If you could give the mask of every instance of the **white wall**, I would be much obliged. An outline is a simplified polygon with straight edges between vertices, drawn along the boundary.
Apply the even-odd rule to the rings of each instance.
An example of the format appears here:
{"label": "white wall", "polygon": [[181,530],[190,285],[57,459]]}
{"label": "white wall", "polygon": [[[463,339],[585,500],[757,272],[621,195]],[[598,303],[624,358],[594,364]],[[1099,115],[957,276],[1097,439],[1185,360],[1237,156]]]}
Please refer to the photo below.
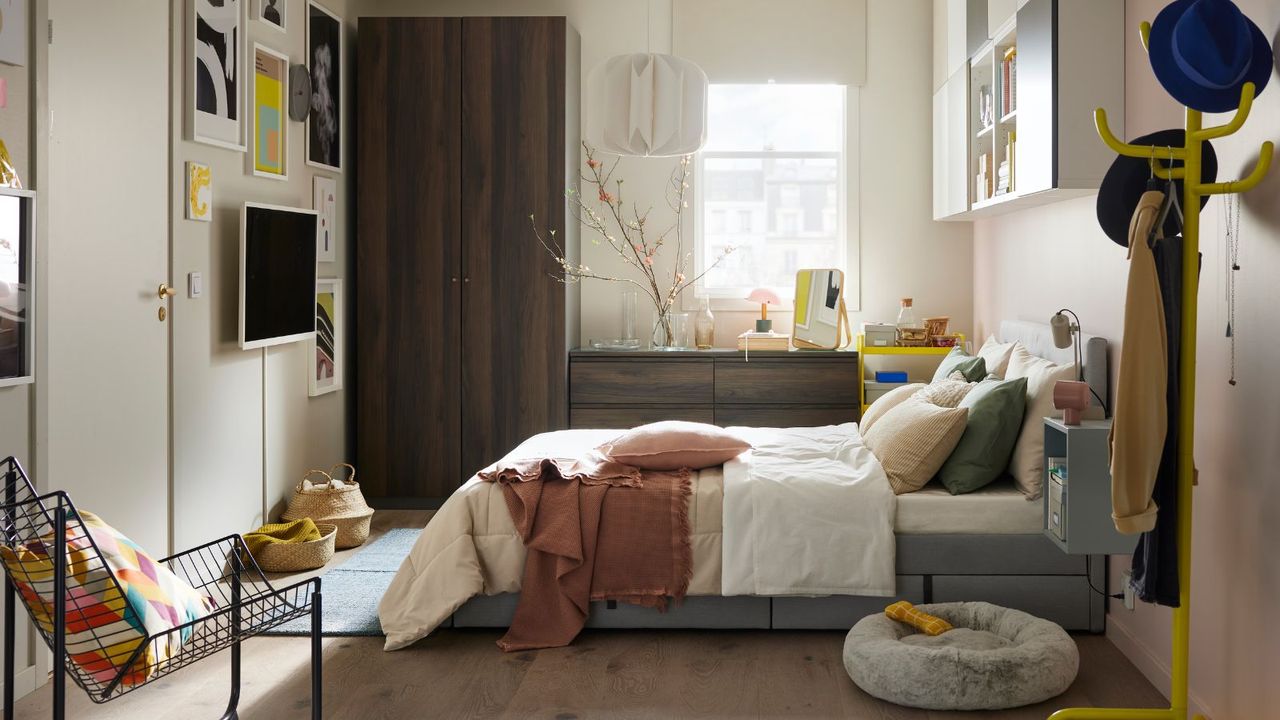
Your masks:
{"label": "white wall", "polygon": [[[1201,219],[1203,264],[1198,341],[1196,455],[1201,481],[1195,492],[1192,586],[1191,685],[1193,704],[1217,718],[1271,718],[1280,704],[1280,686],[1273,681],[1280,662],[1280,628],[1256,619],[1273,615],[1280,606],[1280,567],[1274,552],[1280,545],[1280,486],[1275,479],[1280,450],[1274,436],[1280,414],[1280,388],[1273,380],[1280,346],[1274,320],[1280,260],[1280,168],[1274,168],[1262,186],[1244,196],[1240,216],[1242,269],[1238,275],[1237,343],[1238,386],[1229,387],[1229,345],[1225,338],[1222,235],[1224,200],[1211,199]],[[1096,226],[1094,196],[1024,211],[976,224],[974,255],[975,316],[979,331],[990,332],[1003,317],[1044,321],[1062,305],[1078,311],[1086,331],[1111,338],[1116,349],[1121,345],[1127,268],[1124,249],[1110,242]],[[1182,112],[1155,81],[1135,30],[1141,20],[1151,20],[1164,3],[1159,0],[1130,0],[1126,14],[1126,115],[1130,137],[1182,125]],[[1160,687],[1168,691],[1171,611],[1143,604],[1134,613],[1113,601],[1107,635]],[[1251,169],[1263,140],[1280,140],[1280,87],[1274,74],[1242,132],[1216,142],[1221,179],[1234,179]],[[1240,6],[1273,42],[1280,41],[1280,7],[1272,0],[1238,0]],[[1118,571],[1129,566],[1129,557],[1112,558],[1112,588],[1118,587]],[[1206,116],[1206,124],[1222,123],[1227,116]]]}
{"label": "white wall", "polygon": [[[859,89],[858,147],[857,187],[862,188],[849,207],[861,209],[856,219],[860,244],[861,311],[850,314],[855,325],[863,320],[894,320],[900,297],[913,296],[921,315],[951,315],[955,329],[968,332],[972,322],[971,227],[966,223],[946,224],[931,221],[931,58],[928,52],[933,10],[928,0],[871,0],[867,4],[867,84]],[[615,54],[644,51],[648,35],[655,53],[669,50],[672,10],[668,0],[528,0],[517,4],[506,0],[363,0],[358,14],[374,16],[565,15],[581,34],[583,79],[598,62]],[[625,177],[628,196],[641,207],[666,208],[662,193],[676,158],[623,158],[618,177]],[[583,285],[581,341],[617,335],[620,285],[589,280]],[[716,345],[734,346],[736,335],[751,327],[756,313],[717,311]],[[593,245],[584,231],[583,260],[592,269],[621,269],[622,265],[605,245]],[[791,313],[773,313],[776,331],[789,332]],[[641,328],[652,322],[652,310],[642,305],[638,313]],[[924,52],[903,52],[917,37]],[[584,95],[584,115],[592,99]]]}
{"label": "white wall", "polygon": [[[230,533],[252,530],[266,517],[274,521],[304,471],[347,459],[346,392],[342,390],[314,398],[307,398],[308,343],[300,342],[265,350],[241,351],[237,344],[239,211],[245,200],[311,208],[313,175],[333,174],[304,164],[304,124],[288,122],[288,178],[285,182],[247,175],[245,154],[188,141],[185,134],[187,1],[173,0],[172,98],[171,253],[172,278],[180,293],[173,299],[173,511],[175,547],[185,547]],[[324,4],[348,22],[344,118],[345,172],[338,176],[338,261],[319,264],[319,277],[346,277],[350,249],[348,189],[354,156],[349,124],[355,89],[350,80],[354,47],[354,3],[347,0],[325,0]],[[251,18],[248,22],[248,43],[258,42],[288,55],[292,64],[305,62],[306,0],[287,2],[287,35]],[[212,166],[214,208],[211,224],[183,219],[184,163],[192,159]],[[204,297],[186,298],[187,274],[195,270],[204,274]]]}

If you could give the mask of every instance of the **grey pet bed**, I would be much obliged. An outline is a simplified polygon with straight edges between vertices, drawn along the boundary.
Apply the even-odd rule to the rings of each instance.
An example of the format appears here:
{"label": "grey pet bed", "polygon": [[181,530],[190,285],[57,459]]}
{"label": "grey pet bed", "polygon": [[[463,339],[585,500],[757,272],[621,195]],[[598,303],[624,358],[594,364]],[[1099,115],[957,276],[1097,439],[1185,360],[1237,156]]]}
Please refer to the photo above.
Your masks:
{"label": "grey pet bed", "polygon": [[920,604],[917,609],[945,619],[956,628],[933,638],[917,631],[880,613],[862,619],[849,631],[844,648],[844,663],[849,676],[863,690],[876,697],[899,705],[938,710],[1004,709],[1041,702],[1064,692],[1076,678],[1079,660],[1076,644],[1058,624],[1022,612],[982,602]]}

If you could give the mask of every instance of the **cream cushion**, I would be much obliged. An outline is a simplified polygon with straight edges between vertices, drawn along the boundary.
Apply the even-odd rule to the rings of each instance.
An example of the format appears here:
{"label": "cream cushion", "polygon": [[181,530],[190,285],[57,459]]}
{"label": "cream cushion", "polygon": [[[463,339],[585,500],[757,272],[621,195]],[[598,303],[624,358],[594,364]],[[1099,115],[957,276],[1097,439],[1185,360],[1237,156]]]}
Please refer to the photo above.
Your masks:
{"label": "cream cushion", "polygon": [[976,383],[967,382],[960,373],[953,373],[950,378],[933,382],[921,390],[915,395],[915,399],[927,402],[944,408],[956,408]]}
{"label": "cream cushion", "polygon": [[1001,379],[1005,378],[1009,362],[1013,353],[1015,346],[1021,346],[1016,342],[1002,343],[997,341],[995,337],[990,335],[976,354],[985,360],[987,374],[996,376]]}
{"label": "cream cushion", "polygon": [[862,416],[859,423],[859,430],[864,436],[875,421],[893,408],[910,398],[917,392],[926,387],[925,383],[911,383],[891,390],[873,402]]}
{"label": "cream cushion", "polygon": [[865,443],[882,465],[894,493],[898,495],[913,492],[922,488],[930,481],[954,449],[965,429],[968,412],[968,408],[944,408],[912,397],[885,413],[864,436]]}
{"label": "cream cushion", "polygon": [[1009,467],[1009,473],[1013,476],[1018,487],[1030,500],[1038,499],[1042,491],[1044,442],[1043,418],[1054,414],[1053,401],[1053,388],[1058,380],[1073,380],[1076,376],[1075,363],[1060,365],[1033,355],[1020,344],[1014,348],[1009,361],[1005,379],[1027,378],[1027,399],[1022,427],[1014,448]]}

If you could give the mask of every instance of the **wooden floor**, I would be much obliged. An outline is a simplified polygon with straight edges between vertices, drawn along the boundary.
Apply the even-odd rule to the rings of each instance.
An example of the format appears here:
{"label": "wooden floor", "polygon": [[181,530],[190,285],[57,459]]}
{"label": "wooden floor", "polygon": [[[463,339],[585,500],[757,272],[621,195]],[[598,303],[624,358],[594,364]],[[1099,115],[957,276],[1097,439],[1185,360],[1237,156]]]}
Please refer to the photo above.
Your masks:
{"label": "wooden floor", "polygon": [[[586,631],[568,648],[505,655],[494,646],[500,630],[443,630],[406,650],[385,654],[381,638],[325,638],[325,718],[362,720],[378,718],[545,718],[552,720],[587,718],[866,718],[872,720],[929,720],[954,715],[903,708],[873,699],[851,683],[841,664],[842,632],[720,631]],[[214,719],[222,715],[229,688],[229,656],[224,652],[105,705],[94,706],[78,688],[69,685],[68,718]],[[245,643],[240,716],[243,720],[309,718],[309,655],[306,637],[263,637]],[[974,720],[1041,720],[1063,706],[1167,706],[1163,698],[1103,636],[1076,635],[1082,657],[1079,677],[1066,694],[1048,703],[1009,711],[962,714]],[[420,527],[430,515],[423,511],[378,511],[373,530],[378,535],[393,527]],[[18,702],[17,718],[49,718],[50,691],[47,686]],[[346,550],[329,567],[354,553]]]}

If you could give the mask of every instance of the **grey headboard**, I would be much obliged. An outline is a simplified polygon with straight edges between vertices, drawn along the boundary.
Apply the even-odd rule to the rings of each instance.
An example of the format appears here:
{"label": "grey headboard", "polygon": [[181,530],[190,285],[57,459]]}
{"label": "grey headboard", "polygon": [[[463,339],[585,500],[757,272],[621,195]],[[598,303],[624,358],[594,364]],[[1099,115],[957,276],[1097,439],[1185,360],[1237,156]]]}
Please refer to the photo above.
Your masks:
{"label": "grey headboard", "polygon": [[[1060,364],[1074,363],[1074,348],[1059,349],[1054,344],[1050,325],[1034,322],[1005,320],[1000,323],[998,338],[1001,342],[1021,342],[1032,354]],[[1081,333],[1084,378],[1100,398],[1108,399],[1108,384],[1109,380],[1107,339],[1100,337]],[[1092,398],[1092,403],[1098,406],[1098,398]]]}

